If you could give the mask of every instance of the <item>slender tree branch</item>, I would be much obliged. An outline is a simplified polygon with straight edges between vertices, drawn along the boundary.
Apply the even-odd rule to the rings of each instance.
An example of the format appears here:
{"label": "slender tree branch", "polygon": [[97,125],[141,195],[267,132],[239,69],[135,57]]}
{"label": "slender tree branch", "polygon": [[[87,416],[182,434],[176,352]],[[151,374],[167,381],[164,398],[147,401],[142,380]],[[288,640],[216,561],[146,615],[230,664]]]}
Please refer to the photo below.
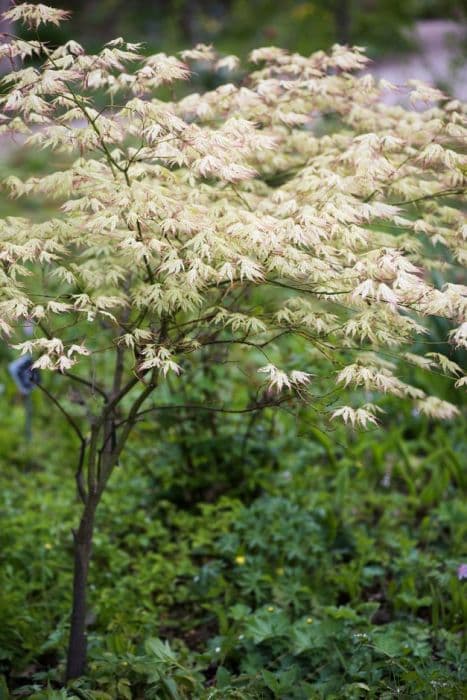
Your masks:
{"label": "slender tree branch", "polygon": [[238,344],[247,345],[255,348],[260,350],[276,340],[281,337],[288,334],[297,332],[293,329],[287,329],[278,333],[267,340],[260,343],[256,343],[252,341],[248,341],[246,336],[243,338],[235,339],[237,338],[229,339],[219,339],[207,340],[204,342],[200,340],[201,347],[218,344],[220,345],[233,344]]}
{"label": "slender tree branch", "polygon": [[[228,409],[221,407],[208,406],[201,404],[160,404],[136,413],[136,419],[138,419],[142,416],[160,410],[197,410],[228,414],[243,414],[250,413],[270,408],[278,407],[282,404],[290,401],[292,397],[288,396],[273,402],[267,402],[240,409]],[[118,423],[118,426],[128,423],[129,418]]]}
{"label": "slender tree branch", "polygon": [[42,385],[38,383],[36,385],[47,397],[61,412],[64,416],[79,438],[81,442],[85,442],[85,439],[79,427],[73,418],[53,395]]}
{"label": "slender tree branch", "polygon": [[86,447],[86,440],[79,427],[73,418],[60,403],[45,387],[40,384],[36,384],[39,388],[47,397],[60,411],[66,419],[77,435],[80,441],[80,449],[77,468],[75,474],[76,483],[79,496],[84,505],[87,501],[87,495],[83,479],[83,470]]}
{"label": "slender tree branch", "polygon": [[87,502],[87,495],[84,483],[83,474],[84,463],[86,448],[86,442],[82,441],[81,443],[79,456],[77,469],[75,475],[76,484],[78,493],[80,498],[85,506]]}
{"label": "slender tree branch", "polygon": [[113,410],[125,395],[129,393],[141,380],[141,378],[135,375],[133,376],[107,404],[102,415],[101,419],[99,419],[99,427],[105,419]]}
{"label": "slender tree branch", "polygon": [[101,493],[104,488],[114,468],[118,461],[127,441],[132,429],[136,423],[139,409],[144,402],[155,389],[158,381],[157,371],[153,370],[150,382],[139,395],[134,402],[126,420],[119,423],[124,426],[122,433],[118,439],[116,444],[112,450],[112,454],[108,462],[104,467],[99,477],[99,488]]}
{"label": "slender tree branch", "polygon": [[233,190],[242,203],[243,203],[250,212],[254,211],[253,210],[251,206],[244,196],[240,192],[237,188],[233,183],[230,183],[231,186]]}
{"label": "slender tree branch", "polygon": [[[148,277],[148,281],[152,284],[154,284],[154,275],[149,262],[148,257],[144,253],[143,259],[146,269]],[[144,242],[141,225],[138,219],[136,223],[138,233],[137,238],[140,243]],[[124,169],[123,171],[126,184],[131,190],[131,181],[128,174],[128,170]]]}
{"label": "slender tree branch", "polygon": [[289,285],[283,283],[276,280],[266,278],[266,282],[269,284],[294,291],[300,292],[304,292],[308,294],[315,295],[342,295],[349,294],[352,290],[333,291],[323,290],[314,290],[308,289],[304,287],[296,287]]}
{"label": "slender tree branch", "polygon": [[66,371],[62,374],[67,377],[73,381],[80,383],[88,387],[92,392],[96,392],[104,398],[107,403],[108,399],[108,396],[106,392],[94,382],[85,379],[79,376]]}
{"label": "slender tree branch", "polygon": [[439,191],[435,193],[418,197],[411,200],[402,201],[393,203],[390,204],[393,206],[401,206],[416,203],[420,201],[434,199],[441,197],[448,196],[461,195],[467,191],[467,187],[462,187],[460,188],[451,188]]}
{"label": "slender tree branch", "polygon": [[[74,102],[81,111],[98,137],[100,142],[101,148],[105,155],[113,175],[116,176],[114,168],[122,173],[125,179],[127,186],[131,189],[131,182],[128,173],[128,167],[121,166],[113,157],[107,146],[101,133],[95,122],[97,117],[93,119],[86,108],[82,103],[68,82],[64,82],[72,96]],[[154,284],[154,276],[149,263],[147,256],[143,254],[143,258],[150,283]],[[143,239],[141,225],[139,221],[137,221],[138,240],[143,244]],[[55,62],[51,59],[52,64],[56,67]]]}
{"label": "slender tree branch", "polygon": [[87,464],[88,492],[89,496],[97,497],[99,493],[98,482],[97,466],[98,448],[98,439],[100,430],[100,426],[95,422],[92,426],[91,431],[90,445],[88,455]]}

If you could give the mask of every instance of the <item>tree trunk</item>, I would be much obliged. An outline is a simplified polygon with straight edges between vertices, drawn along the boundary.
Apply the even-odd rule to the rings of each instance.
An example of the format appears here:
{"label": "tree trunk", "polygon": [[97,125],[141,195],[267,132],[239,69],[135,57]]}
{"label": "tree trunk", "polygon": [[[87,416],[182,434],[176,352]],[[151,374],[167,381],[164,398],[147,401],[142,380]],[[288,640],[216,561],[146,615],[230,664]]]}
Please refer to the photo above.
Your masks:
{"label": "tree trunk", "polygon": [[86,598],[88,573],[91,553],[95,514],[99,499],[97,496],[90,496],[84,508],[78,530],[73,533],[74,545],[74,563],[73,596],[70,633],[67,657],[66,681],[84,675],[86,663],[87,646],[86,631]]}
{"label": "tree trunk", "polygon": [[[82,468],[82,453],[78,469],[78,490],[85,503],[78,529],[73,532],[74,552],[73,598],[65,680],[67,681],[84,675],[87,658],[86,619],[87,610],[86,605],[87,583],[91,554],[96,510],[103,492],[136,420],[139,408],[156,386],[154,376],[134,403],[120,437],[117,443],[115,432],[113,405],[110,411],[107,406],[100,420],[92,425],[87,464],[87,495],[82,493],[80,477]],[[103,440],[101,450],[98,449],[98,436],[103,427]],[[131,381],[128,391],[134,385]],[[118,396],[118,384],[115,392]]]}

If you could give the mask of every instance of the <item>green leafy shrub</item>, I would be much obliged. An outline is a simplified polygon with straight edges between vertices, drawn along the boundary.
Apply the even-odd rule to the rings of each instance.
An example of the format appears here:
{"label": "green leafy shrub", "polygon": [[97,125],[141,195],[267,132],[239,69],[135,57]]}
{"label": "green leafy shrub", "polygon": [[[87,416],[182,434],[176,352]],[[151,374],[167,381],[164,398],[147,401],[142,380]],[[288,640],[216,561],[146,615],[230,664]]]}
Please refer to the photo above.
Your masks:
{"label": "green leafy shrub", "polygon": [[[466,536],[465,484],[459,464],[462,432],[461,425],[431,430],[426,420],[406,417],[401,425],[349,438],[338,430],[330,448],[293,435],[280,425],[275,434],[280,458],[256,497],[246,490],[244,503],[239,486],[212,502],[203,501],[197,507],[158,498],[158,473],[167,474],[166,455],[152,453],[150,469],[141,469],[140,461],[147,461],[152,441],[148,425],[138,436],[119,479],[113,481],[102,504],[94,554],[96,564],[91,581],[90,674],[76,686],[76,696],[99,700],[126,698],[289,698],[392,697],[398,688],[408,697],[459,698],[463,688],[464,651],[461,632],[467,620],[463,583],[456,576]],[[2,592],[1,662],[12,688],[19,686],[27,696],[45,699],[60,691],[41,689],[48,681],[53,689],[60,680],[67,628],[67,594],[72,568],[63,553],[70,545],[72,488],[63,490],[61,454],[51,462],[46,457],[55,437],[45,429],[47,444],[36,453],[34,478],[42,483],[40,489],[33,487],[30,472],[4,464],[1,488],[4,519],[0,581]],[[200,471],[194,471],[185,483],[196,492]],[[400,434],[410,429],[410,441]]]}

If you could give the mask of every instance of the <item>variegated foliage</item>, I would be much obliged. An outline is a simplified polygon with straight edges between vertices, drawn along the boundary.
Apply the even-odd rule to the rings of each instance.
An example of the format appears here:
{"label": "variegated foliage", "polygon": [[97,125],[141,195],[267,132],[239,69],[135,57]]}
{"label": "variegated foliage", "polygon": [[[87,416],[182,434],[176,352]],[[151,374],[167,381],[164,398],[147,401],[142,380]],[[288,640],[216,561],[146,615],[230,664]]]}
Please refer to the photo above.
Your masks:
{"label": "variegated foliage", "polygon": [[[375,423],[377,396],[386,393],[415,401],[419,410],[433,417],[450,418],[457,409],[397,377],[401,363],[451,375],[459,388],[466,381],[458,365],[430,350],[428,317],[441,316],[452,323],[448,341],[456,346],[467,346],[467,290],[458,273],[466,259],[467,226],[458,202],[466,188],[466,106],[414,80],[403,88],[372,79],[362,48],[337,47],[305,57],[276,48],[255,49],[242,69],[236,56],[219,57],[211,47],[201,45],[174,58],[161,53],[143,57],[141,46],[116,39],[92,56],[73,40],[58,48],[7,36],[0,50],[16,69],[3,79],[1,134],[20,135],[31,148],[41,148],[69,155],[69,168],[22,181],[12,176],[4,183],[13,197],[42,197],[57,202],[56,217],[43,221],[9,217],[0,221],[1,294],[0,323],[5,340],[34,357],[36,366],[69,376],[72,368],[101,393],[112,410],[126,394],[142,384],[144,397],[172,371],[181,383],[201,353],[213,348],[212,361],[244,363],[251,385],[254,406],[293,400],[311,400],[330,415],[355,425]],[[9,17],[36,27],[42,22],[60,22],[66,13],[41,5],[21,4],[10,9]],[[181,89],[199,65],[232,78],[202,95]],[[90,378],[93,359],[115,356],[116,368],[109,384],[104,377]],[[386,106],[380,96],[391,89],[406,91],[409,106]],[[371,392],[372,403],[353,407],[345,403],[354,386]],[[297,336],[305,349],[298,362],[289,355],[289,338]],[[21,328],[25,321],[34,321],[34,337],[21,343]],[[157,89],[170,84],[174,99],[160,100]],[[415,339],[426,344],[426,355],[412,353]],[[436,271],[444,283],[434,286],[431,271]],[[104,109],[96,107],[95,94],[108,103]]]}

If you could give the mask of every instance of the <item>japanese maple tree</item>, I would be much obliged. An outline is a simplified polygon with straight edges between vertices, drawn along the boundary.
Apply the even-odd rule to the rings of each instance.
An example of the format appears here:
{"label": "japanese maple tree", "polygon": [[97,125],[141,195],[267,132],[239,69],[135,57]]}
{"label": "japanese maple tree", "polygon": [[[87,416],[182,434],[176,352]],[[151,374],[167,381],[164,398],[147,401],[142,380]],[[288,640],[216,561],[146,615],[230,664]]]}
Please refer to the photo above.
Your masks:
{"label": "japanese maple tree", "polygon": [[[0,57],[11,60],[12,70],[2,81],[0,131],[34,148],[49,149],[51,174],[22,180],[10,176],[4,183],[12,197],[39,197],[57,202],[54,218],[7,217],[0,220],[1,297],[0,326],[5,342],[32,357],[43,378],[40,388],[68,420],[79,441],[75,478],[83,512],[74,534],[74,582],[67,678],[83,674],[86,658],[86,589],[96,508],[136,423],[151,411],[173,409],[175,421],[188,409],[247,413],[282,404],[308,402],[326,419],[364,426],[377,422],[377,395],[389,394],[413,402],[418,410],[434,418],[451,418],[457,408],[400,379],[399,368],[414,365],[452,375],[457,387],[467,383],[459,367],[444,354],[414,354],[413,341],[429,342],[429,316],[440,316],[452,322],[448,341],[456,346],[467,346],[467,288],[455,282],[458,268],[465,262],[467,227],[457,201],[466,190],[466,106],[415,80],[404,88],[372,79],[362,48],[340,46],[305,57],[275,47],[254,50],[245,69],[234,56],[220,57],[211,47],[200,45],[175,57],[160,53],[144,57],[141,46],[117,38],[93,56],[74,40],[59,47],[4,34]],[[201,355],[212,362],[242,367],[245,403],[182,404],[175,391],[199,365]],[[211,91],[165,100],[156,97],[159,87],[191,80],[193,62],[232,78]],[[4,16],[32,27],[66,20],[68,13],[42,4],[15,4]],[[81,401],[73,403],[51,392],[46,373],[59,373],[63,385],[78,387]],[[405,90],[410,106],[388,106],[380,99],[386,90]],[[299,364],[289,348],[296,338],[306,345]],[[431,282],[431,270],[441,271],[444,282],[440,289]],[[67,154],[69,167],[54,166],[54,154]],[[33,323],[34,335],[26,340],[21,332],[25,322]],[[359,404],[360,388],[371,392],[372,400]]]}

